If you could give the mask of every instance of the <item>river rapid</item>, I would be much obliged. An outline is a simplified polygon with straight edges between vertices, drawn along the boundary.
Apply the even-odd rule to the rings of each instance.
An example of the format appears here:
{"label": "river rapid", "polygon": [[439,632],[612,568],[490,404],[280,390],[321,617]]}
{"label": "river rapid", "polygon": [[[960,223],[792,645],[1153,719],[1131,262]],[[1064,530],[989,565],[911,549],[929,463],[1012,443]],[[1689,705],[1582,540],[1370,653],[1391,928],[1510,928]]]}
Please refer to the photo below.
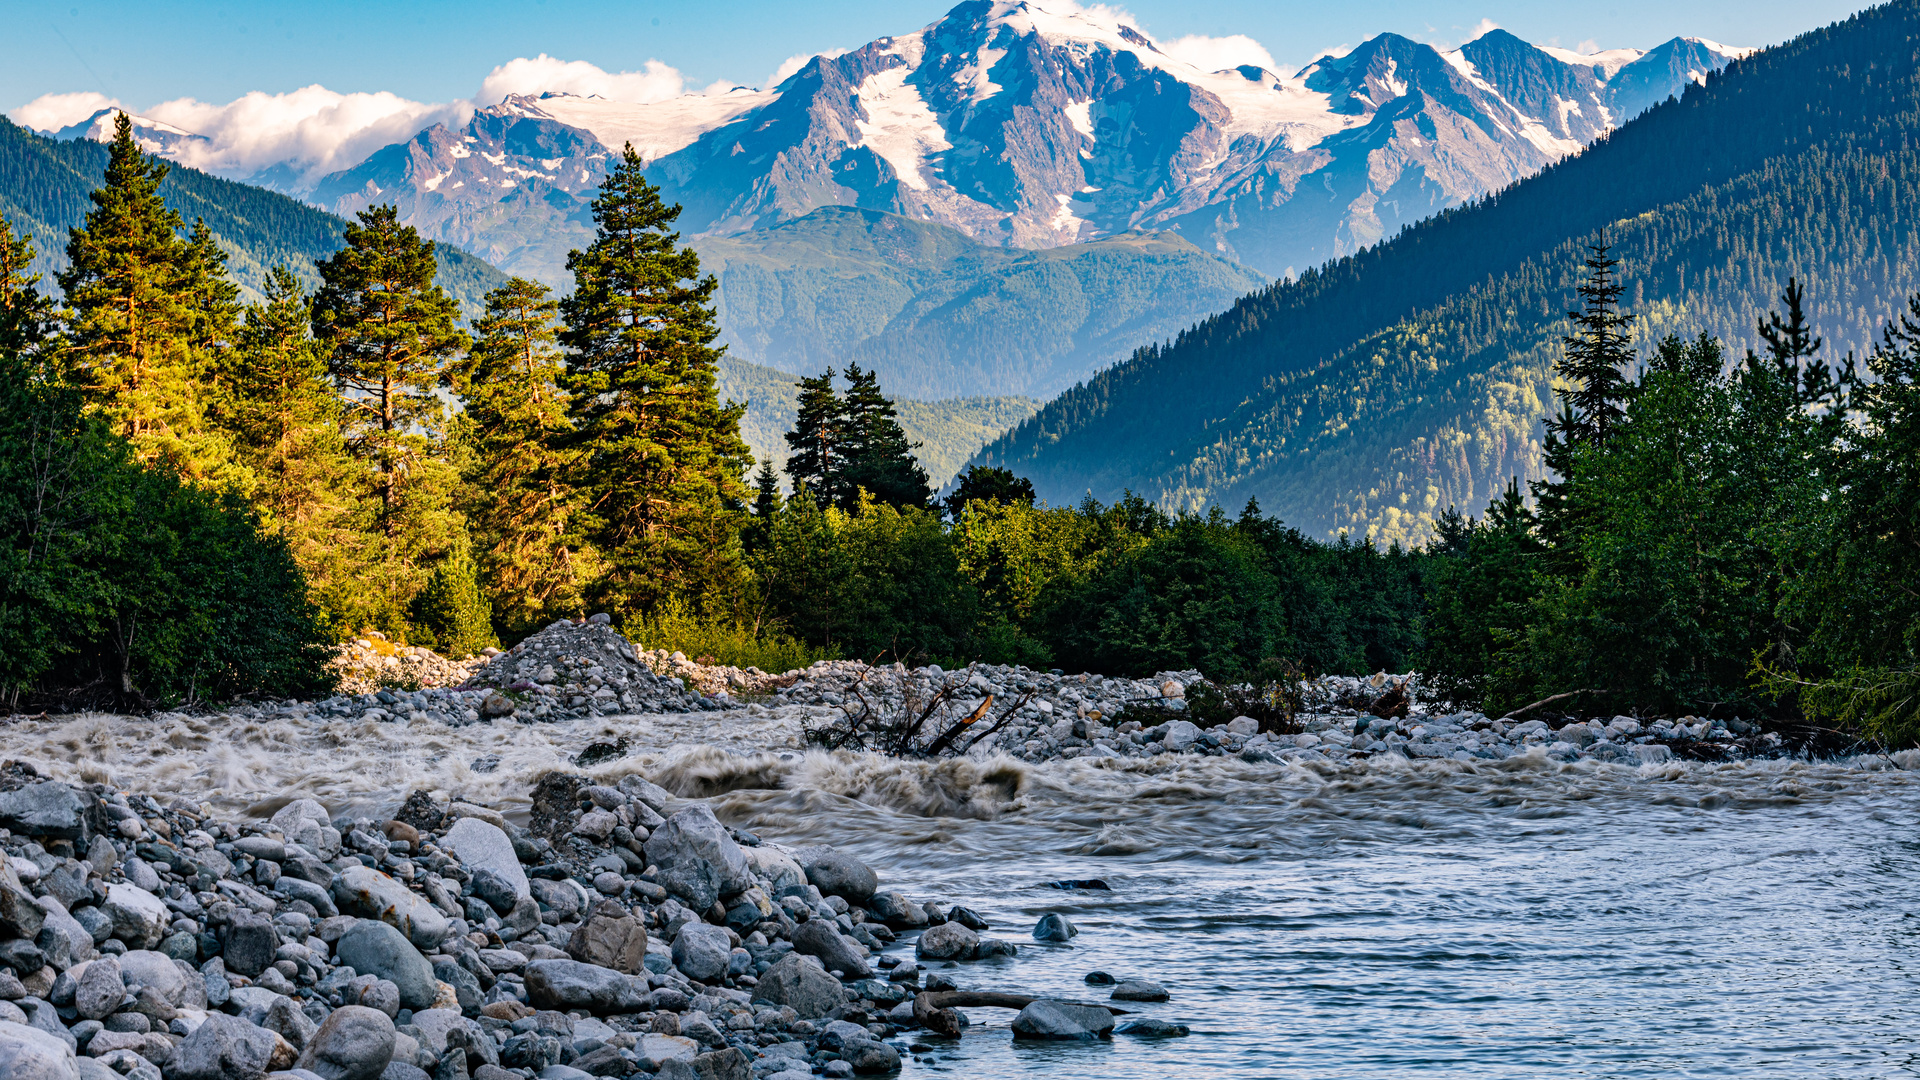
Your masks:
{"label": "river rapid", "polygon": [[[1127,1008],[1190,1026],[1188,1038],[1065,1045],[1014,1044],[1005,1010],[971,1009],[973,1027],[960,1041],[926,1039],[905,1074],[1003,1077],[1756,1076],[1885,1077],[1915,1074],[1920,886],[1920,776],[1881,758],[1644,766],[1553,762],[1538,753],[1493,763],[1379,761],[1308,767],[1189,756],[1127,761],[909,763],[799,751],[800,710],[484,726],[94,716],[22,723],[0,729],[0,756],[26,759],[62,780],[107,780],[126,790],[207,802],[226,813],[266,813],[296,796],[318,797],[337,813],[389,808],[419,786],[520,814],[533,777],[596,741],[626,736],[630,754],[585,770],[606,779],[637,770],[684,794],[710,796],[723,819],[777,843],[830,843],[857,853],[907,896],[972,906],[1020,955],[940,970],[962,987],[1104,1000],[1083,976],[1096,970],[1163,983],[1173,1000]],[[1036,943],[1028,932],[1047,911],[1066,912],[1082,932],[1067,946]],[[1102,878],[1109,891],[1047,889],[1052,880]]]}

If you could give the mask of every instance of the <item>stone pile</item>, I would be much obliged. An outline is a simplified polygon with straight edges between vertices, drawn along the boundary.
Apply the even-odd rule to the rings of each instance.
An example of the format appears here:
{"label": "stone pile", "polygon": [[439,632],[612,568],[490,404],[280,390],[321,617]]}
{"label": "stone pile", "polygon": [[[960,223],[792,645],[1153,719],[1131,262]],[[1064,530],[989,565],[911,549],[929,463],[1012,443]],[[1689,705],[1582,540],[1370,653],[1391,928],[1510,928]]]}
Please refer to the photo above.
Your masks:
{"label": "stone pile", "polygon": [[677,651],[640,649],[638,653],[642,663],[657,674],[681,679],[688,686],[712,697],[771,694],[790,684],[799,672],[790,672],[784,675],[773,675],[754,667],[742,668],[725,665],[707,665],[687,658],[684,653]]}
{"label": "stone pile", "polygon": [[448,659],[420,646],[394,646],[376,631],[339,645],[329,667],[340,676],[340,692],[355,695],[369,695],[385,688],[421,689],[452,686],[464,681],[485,658]]}
{"label": "stone pile", "polygon": [[[900,935],[920,933],[916,960],[935,963],[1014,953],[1012,944],[981,938],[979,917],[884,890],[872,869],[832,847],[785,848],[725,828],[704,803],[682,803],[636,775],[606,787],[581,776],[548,774],[535,789],[533,827],[523,831],[481,808],[414,795],[393,820],[333,819],[313,800],[292,800],[266,821],[217,821],[207,808],[41,779],[28,767],[9,764],[0,793],[0,1075],[14,1080],[313,1080],[418,1080],[611,1077],[752,1080],[892,1073],[906,1044],[888,1041],[915,1023],[912,995],[923,987],[919,962],[879,953]],[[929,973],[924,989],[951,992],[950,981]]]}
{"label": "stone pile", "polygon": [[560,620],[478,666],[458,689],[468,692],[483,691],[480,714],[491,717],[510,716],[529,721],[554,720],[614,714],[706,711],[739,707],[724,688],[709,694],[690,687],[687,678],[655,673],[632,643],[612,628],[607,615],[596,615],[583,623]]}

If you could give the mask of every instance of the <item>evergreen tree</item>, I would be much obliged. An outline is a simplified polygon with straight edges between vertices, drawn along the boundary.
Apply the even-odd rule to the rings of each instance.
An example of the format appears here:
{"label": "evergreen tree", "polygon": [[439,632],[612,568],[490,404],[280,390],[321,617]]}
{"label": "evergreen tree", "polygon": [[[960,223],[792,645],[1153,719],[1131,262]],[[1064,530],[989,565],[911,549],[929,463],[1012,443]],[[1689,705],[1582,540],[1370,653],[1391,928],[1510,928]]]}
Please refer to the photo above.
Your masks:
{"label": "evergreen tree", "polygon": [[188,340],[212,369],[217,370],[222,356],[233,343],[241,310],[239,286],[231,280],[227,268],[227,253],[218,246],[203,219],[197,219],[180,254],[190,317],[187,332]]}
{"label": "evergreen tree", "polygon": [[421,239],[413,227],[399,225],[396,207],[390,204],[365,209],[344,232],[345,247],[316,266],[323,282],[311,308],[314,334],[326,350],[329,370],[346,397],[344,425],[353,454],[372,465],[381,504],[379,527],[391,538],[399,528],[409,476],[436,454],[445,409],[433,391],[442,379],[445,363],[468,343],[456,326],[457,306],[435,283],[434,243]]}
{"label": "evergreen tree", "polygon": [[85,226],[71,230],[67,251],[70,267],[58,276],[66,297],[67,361],[71,372],[114,433],[129,439],[139,461],[164,461],[183,476],[200,480],[229,480],[224,442],[208,430],[205,412],[207,351],[215,316],[202,316],[195,302],[219,296],[225,260],[213,258],[210,238],[202,245],[181,240],[182,218],[166,206],[157,191],[170,168],[141,151],[124,112],[117,119],[104,184],[93,192]]}
{"label": "evergreen tree", "polygon": [[[973,463],[960,476],[954,490],[944,500],[945,511],[953,521],[958,522],[967,504],[974,501],[996,501],[1006,504],[1032,504],[1037,498],[1031,480],[1015,475],[1010,469]],[[1250,499],[1249,505],[1257,515],[1257,503]]]}
{"label": "evergreen tree", "polygon": [[487,295],[487,314],[474,324],[477,338],[469,354],[454,366],[454,385],[465,407],[455,424],[465,451],[463,503],[477,550],[476,560],[491,597],[493,616],[503,628],[517,632],[532,629],[558,615],[580,613],[582,583],[590,574],[591,554],[576,551],[568,533],[576,499],[568,478],[573,452],[565,446],[568,397],[558,384],[564,376],[564,360],[555,344],[557,303],[544,285],[516,277]]}
{"label": "evergreen tree", "polygon": [[864,371],[856,364],[850,364],[845,372],[849,387],[841,402],[841,425],[846,441],[841,487],[848,492],[866,491],[877,501],[898,508],[927,506],[931,494],[926,471],[917,463],[912,452],[918,445],[910,442],[898,422],[894,404],[880,392],[876,372]]}
{"label": "evergreen tree", "polygon": [[39,275],[29,272],[35,253],[31,235],[14,235],[11,223],[0,215],[0,356],[21,356],[33,354],[41,348],[50,330],[53,319],[53,302],[38,290]]}
{"label": "evergreen tree", "polygon": [[751,517],[742,530],[743,546],[750,556],[763,549],[771,534],[773,520],[782,510],[784,503],[779,487],[778,475],[770,460],[762,462],[754,477],[755,495]]}
{"label": "evergreen tree", "polygon": [[722,405],[717,394],[713,276],[700,277],[699,255],[669,229],[681,211],[662,202],[658,189],[644,178],[642,158],[627,146],[591,206],[598,232],[591,246],[568,256],[577,289],[560,304],[565,327],[559,338],[568,354],[569,413],[576,428],[566,442],[581,454],[574,472],[583,495],[577,526],[608,562],[601,589],[615,606],[632,613],[648,611],[675,595],[697,605],[738,589],[741,570],[737,539],[746,490],[741,477],[751,459],[738,431],[744,406]]}
{"label": "evergreen tree", "polygon": [[413,601],[411,614],[414,627],[443,655],[458,657],[471,655],[498,642],[492,627],[492,611],[480,587],[478,572],[469,544],[462,538],[437,566]]}
{"label": "evergreen tree", "polygon": [[1577,291],[1581,307],[1567,313],[1575,332],[1563,338],[1564,355],[1555,370],[1569,385],[1562,392],[1571,412],[1571,426],[1562,428],[1562,436],[1572,443],[1586,438],[1604,442],[1624,415],[1624,402],[1630,390],[1624,367],[1632,360],[1630,318],[1617,307],[1624,287],[1612,274],[1619,261],[1610,256],[1610,248],[1603,237],[1588,249],[1587,272]]}
{"label": "evergreen tree", "polygon": [[323,283],[312,303],[312,327],[343,400],[341,426],[347,450],[362,467],[370,489],[357,517],[372,546],[354,608],[343,616],[352,624],[381,626],[404,635],[412,599],[425,583],[432,562],[454,549],[464,527],[451,502],[459,475],[444,454],[445,408],[434,390],[446,374],[446,363],[468,343],[456,324],[457,306],[435,282],[434,245],[398,222],[396,208],[389,204],[363,210],[344,232],[345,247],[317,265]]}
{"label": "evergreen tree", "polygon": [[[1829,364],[1813,361],[1825,341],[1813,335],[1805,315],[1803,291],[1796,278],[1789,277],[1787,289],[1781,298],[1787,310],[1785,319],[1776,309],[1760,320],[1758,331],[1776,375],[1795,390],[1799,403],[1803,405],[1827,404],[1836,406],[1838,397],[1857,380],[1851,354],[1837,373]],[[1757,366],[1761,360],[1750,348],[1746,356],[1749,368]]]}
{"label": "evergreen tree", "polygon": [[833,385],[834,371],[830,366],[820,376],[800,378],[794,429],[783,436],[791,451],[785,468],[796,489],[806,487],[820,505],[839,505],[845,501],[840,479],[844,463],[843,404]]}

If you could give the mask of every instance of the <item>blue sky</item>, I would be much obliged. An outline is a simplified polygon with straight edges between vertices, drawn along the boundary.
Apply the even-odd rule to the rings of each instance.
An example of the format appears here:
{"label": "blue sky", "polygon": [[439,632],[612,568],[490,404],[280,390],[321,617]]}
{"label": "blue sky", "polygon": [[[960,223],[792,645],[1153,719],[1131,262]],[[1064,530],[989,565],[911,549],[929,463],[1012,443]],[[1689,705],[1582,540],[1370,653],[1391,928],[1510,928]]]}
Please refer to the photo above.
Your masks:
{"label": "blue sky", "polygon": [[[11,110],[50,92],[93,91],[138,107],[181,97],[224,103],[249,91],[282,92],[317,83],[339,92],[387,91],[415,101],[442,102],[471,96],[488,71],[517,57],[550,56],[625,72],[653,59],[680,71],[691,88],[723,79],[758,84],[793,54],[857,46],[875,37],[912,30],[936,19],[950,4],[847,0],[832,2],[593,3],[564,0],[285,3],[182,0],[160,3],[3,0],[8,59],[0,68],[0,110]],[[1539,44],[1647,47],[1677,35],[1703,36],[1734,45],[1768,45],[1851,13],[1856,2],[1599,0],[1595,3],[1345,0],[1312,4],[1207,0],[1132,0],[1119,4],[1156,37],[1248,35],[1284,65],[1297,67],[1325,48],[1357,42],[1385,30],[1450,46],[1487,20]]]}

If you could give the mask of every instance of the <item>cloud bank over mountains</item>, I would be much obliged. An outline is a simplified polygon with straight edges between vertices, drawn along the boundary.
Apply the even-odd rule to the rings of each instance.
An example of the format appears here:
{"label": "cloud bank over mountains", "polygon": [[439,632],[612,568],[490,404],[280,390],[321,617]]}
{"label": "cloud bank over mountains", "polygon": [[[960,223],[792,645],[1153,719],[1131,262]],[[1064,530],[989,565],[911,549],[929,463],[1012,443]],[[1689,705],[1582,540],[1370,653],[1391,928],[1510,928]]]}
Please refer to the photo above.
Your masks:
{"label": "cloud bank over mountains", "polygon": [[[477,109],[495,105],[511,95],[557,92],[646,105],[693,93],[722,95],[743,83],[724,79],[691,91],[684,73],[664,61],[649,58],[635,70],[611,72],[589,62],[541,55],[511,59],[487,73],[473,97],[441,103],[417,102],[386,91],[339,93],[318,83],[283,93],[251,92],[225,105],[184,97],[141,107],[94,91],[47,93],[7,113],[17,123],[44,132],[56,132],[87,121],[104,109],[124,110],[179,130],[183,138],[167,147],[168,156],[190,166],[221,175],[247,179],[271,168],[291,172],[283,178],[301,185],[352,166],[382,147],[400,142],[433,125],[464,126]],[[1209,71],[1252,64],[1273,71],[1279,66],[1268,50],[1249,36],[1190,35],[1155,43],[1163,53]],[[1067,2],[1049,3],[1049,9],[1138,26],[1140,22],[1118,7]],[[778,85],[818,56],[839,57],[850,50],[836,48],[791,55],[768,77],[766,85]]]}

